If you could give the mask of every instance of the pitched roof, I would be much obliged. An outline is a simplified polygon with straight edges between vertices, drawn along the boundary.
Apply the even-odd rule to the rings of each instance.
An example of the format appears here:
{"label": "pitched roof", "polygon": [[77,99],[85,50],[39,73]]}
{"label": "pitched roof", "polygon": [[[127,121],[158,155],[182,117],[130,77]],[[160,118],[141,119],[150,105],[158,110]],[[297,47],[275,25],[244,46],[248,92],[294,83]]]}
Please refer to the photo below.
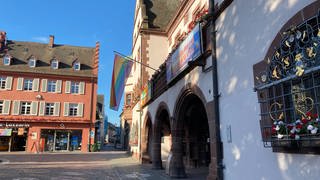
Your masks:
{"label": "pitched roof", "polygon": [[176,13],[178,8],[180,5],[182,1],[180,0],[143,0],[143,2],[145,6],[145,13],[148,18],[148,28],[152,29],[156,29],[165,30],[165,29],[170,21]]}
{"label": "pitched roof", "polygon": [[[7,53],[11,56],[13,61],[10,66],[4,66],[2,60],[0,62],[0,71],[12,71],[27,72],[44,74],[61,75],[79,76],[86,77],[93,77],[94,62],[95,48],[81,47],[72,46],[64,45],[57,45],[55,44],[53,48],[48,47],[48,44],[30,42],[12,41],[7,41]],[[37,66],[33,68],[28,66],[28,61],[31,56],[34,56],[37,60]],[[52,59],[56,58],[59,62],[59,69],[52,69],[50,65]],[[72,66],[75,60],[78,60],[81,64],[81,71],[75,71]],[[5,53],[3,51],[0,55],[1,60],[4,57]]]}

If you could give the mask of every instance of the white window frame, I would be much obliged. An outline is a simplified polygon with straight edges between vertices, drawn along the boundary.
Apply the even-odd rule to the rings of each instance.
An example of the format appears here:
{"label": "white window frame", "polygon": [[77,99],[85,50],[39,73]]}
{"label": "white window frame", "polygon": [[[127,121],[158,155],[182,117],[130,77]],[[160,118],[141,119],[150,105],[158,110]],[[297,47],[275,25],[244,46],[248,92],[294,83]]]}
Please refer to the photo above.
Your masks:
{"label": "white window frame", "polygon": [[51,62],[51,68],[54,69],[58,69],[59,65],[59,61],[55,59],[54,58]]}
{"label": "white window frame", "polygon": [[78,116],[79,106],[79,104],[75,103],[70,103],[69,105],[69,109],[68,113],[69,111],[69,116]]}
{"label": "white window frame", "polygon": [[55,80],[48,80],[47,83],[47,92],[56,92],[57,86],[57,81]]}
{"label": "white window frame", "polygon": [[23,90],[28,91],[32,91],[33,89],[32,90],[33,84],[33,79],[24,79],[23,82]]}
{"label": "white window frame", "polygon": [[30,58],[28,62],[29,67],[33,68],[36,67],[36,59],[34,58]]}
{"label": "white window frame", "polygon": [[70,93],[73,94],[79,94],[80,90],[80,82],[71,82],[70,89]]}
{"label": "white window frame", "polygon": [[20,109],[20,114],[23,115],[31,115],[31,109],[32,103],[30,102],[21,102]]}
{"label": "white window frame", "polygon": [[0,76],[0,89],[2,90],[6,89],[6,80],[7,78],[3,76]]}
{"label": "white window frame", "polygon": [[55,108],[54,110],[55,106],[55,103],[45,103],[45,116],[54,116],[54,114]]}
{"label": "white window frame", "polygon": [[3,64],[7,66],[9,66],[11,63],[11,57],[9,55],[5,55],[3,58]]}
{"label": "white window frame", "polygon": [[80,62],[76,61],[75,63],[74,61],[73,68],[74,70],[79,71],[81,69],[81,65]]}
{"label": "white window frame", "polygon": [[4,109],[4,101],[2,100],[0,100],[0,114],[2,114]]}

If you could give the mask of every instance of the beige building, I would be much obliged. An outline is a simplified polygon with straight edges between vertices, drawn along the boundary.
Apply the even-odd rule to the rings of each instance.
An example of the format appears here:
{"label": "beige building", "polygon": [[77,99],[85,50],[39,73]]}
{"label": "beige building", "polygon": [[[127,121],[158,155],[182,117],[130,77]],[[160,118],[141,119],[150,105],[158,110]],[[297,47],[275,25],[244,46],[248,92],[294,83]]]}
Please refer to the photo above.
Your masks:
{"label": "beige building", "polygon": [[[132,57],[142,63],[158,69],[156,72],[137,63],[133,67],[131,76],[126,84],[126,104],[121,119],[129,124],[130,130],[128,137],[129,150],[144,162],[151,162],[154,168],[160,169],[165,168],[171,177],[180,177],[196,176],[192,170],[198,169],[206,173],[207,179],[252,179],[318,179],[320,173],[318,165],[320,161],[319,155],[319,100],[320,28],[319,17],[320,1],[274,0],[257,1],[223,0],[214,1],[204,0],[175,0],[169,1],[145,0],[136,2]],[[215,3],[212,20],[207,14]],[[209,20],[215,22],[210,25]]]}

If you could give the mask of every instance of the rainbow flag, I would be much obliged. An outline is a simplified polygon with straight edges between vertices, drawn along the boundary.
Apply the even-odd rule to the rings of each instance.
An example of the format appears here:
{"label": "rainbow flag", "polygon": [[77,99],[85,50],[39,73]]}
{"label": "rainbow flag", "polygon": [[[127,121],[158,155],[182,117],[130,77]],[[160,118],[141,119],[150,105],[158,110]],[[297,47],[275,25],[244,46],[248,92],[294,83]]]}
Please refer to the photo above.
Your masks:
{"label": "rainbow flag", "polygon": [[125,84],[128,77],[130,73],[133,63],[134,62],[130,61],[124,57],[117,54],[115,54],[113,70],[111,86],[110,101],[110,109],[116,110],[117,111],[118,110],[121,99],[124,89]]}

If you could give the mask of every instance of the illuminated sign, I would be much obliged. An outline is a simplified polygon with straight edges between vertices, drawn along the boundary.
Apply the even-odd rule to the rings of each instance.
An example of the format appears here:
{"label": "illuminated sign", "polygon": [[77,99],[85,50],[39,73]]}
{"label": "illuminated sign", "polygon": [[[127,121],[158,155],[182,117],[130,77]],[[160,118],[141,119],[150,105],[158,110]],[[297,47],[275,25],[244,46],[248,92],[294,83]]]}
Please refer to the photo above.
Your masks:
{"label": "illuminated sign", "polygon": [[166,72],[167,81],[168,83],[188,67],[188,62],[196,60],[202,53],[201,32],[200,24],[197,24],[193,30],[191,31],[187,37],[172,54],[167,60],[166,63]]}
{"label": "illuminated sign", "polygon": [[12,132],[12,129],[0,129],[0,136],[11,136]]}

